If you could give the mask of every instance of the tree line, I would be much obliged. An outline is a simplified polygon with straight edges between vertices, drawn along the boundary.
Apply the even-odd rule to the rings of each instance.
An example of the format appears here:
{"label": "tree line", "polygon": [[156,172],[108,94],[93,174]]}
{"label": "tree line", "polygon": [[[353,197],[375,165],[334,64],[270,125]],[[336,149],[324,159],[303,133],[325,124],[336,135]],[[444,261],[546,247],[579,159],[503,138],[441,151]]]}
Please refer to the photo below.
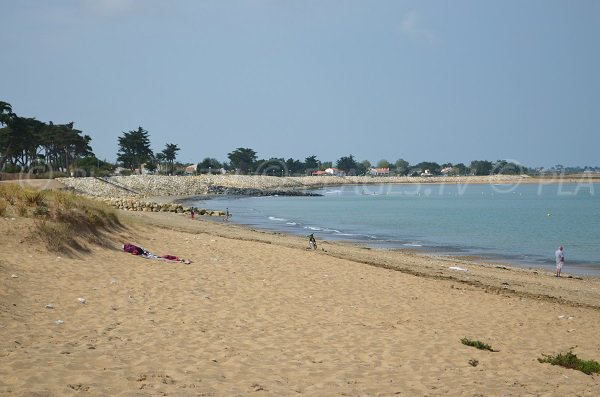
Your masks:
{"label": "tree line", "polygon": [[[74,123],[60,124],[39,121],[34,118],[17,116],[9,103],[0,101],[0,169],[5,172],[27,172],[43,173],[49,170],[71,173],[76,170],[79,175],[101,175],[113,172],[117,165],[123,167],[129,173],[143,168],[150,173],[172,174],[183,173],[184,164],[176,163],[177,153],[180,149],[176,143],[166,143],[162,151],[156,153],[152,150],[149,132],[142,127],[122,133],[118,140],[117,164],[99,160],[92,151],[91,144],[92,138],[74,127]],[[367,160],[358,162],[352,154],[341,157],[335,162],[319,160],[315,155],[308,156],[304,160],[289,158],[277,158],[259,159],[256,150],[239,147],[227,154],[228,162],[221,162],[215,158],[207,157],[196,165],[196,173],[228,172],[232,173],[283,176],[309,175],[316,171],[334,167],[348,175],[367,175],[372,168],[380,168],[389,169],[389,175],[415,176],[424,175],[469,175],[516,174],[526,173],[527,169],[521,165],[503,160],[494,162],[483,160],[474,160],[468,166],[462,163],[454,164],[450,163],[422,162],[413,165],[401,158],[392,163],[383,159],[374,164]]]}
{"label": "tree line", "polygon": [[51,122],[46,123],[29,117],[21,117],[14,113],[10,104],[6,102],[0,101],[0,126],[4,126],[0,131],[0,165],[5,172],[17,172],[33,168],[37,169],[43,172],[49,168],[60,170],[67,170],[81,158],[93,155],[90,144],[91,137],[83,134],[80,130],[76,129],[73,122],[65,124],[55,124]]}
{"label": "tree line", "polygon": [[352,154],[340,158],[335,162],[322,162],[314,155],[307,157],[302,161],[291,158],[287,159],[281,158],[258,159],[257,154],[252,148],[238,148],[232,152],[228,154],[229,164],[221,164],[215,159],[207,158],[198,164],[197,168],[201,173],[224,166],[238,173],[244,174],[253,173],[280,176],[309,175],[315,171],[334,167],[348,175],[368,175],[373,168],[389,170],[389,175],[410,176],[433,175],[449,175],[453,176],[468,175],[490,175],[497,174],[514,175],[526,173],[527,168],[519,164],[500,159],[494,162],[483,160],[474,160],[468,166],[462,163],[454,164],[450,163],[422,162],[412,165],[407,161],[401,158],[392,163],[385,159],[379,160],[376,164],[372,164],[369,160],[357,161]]}

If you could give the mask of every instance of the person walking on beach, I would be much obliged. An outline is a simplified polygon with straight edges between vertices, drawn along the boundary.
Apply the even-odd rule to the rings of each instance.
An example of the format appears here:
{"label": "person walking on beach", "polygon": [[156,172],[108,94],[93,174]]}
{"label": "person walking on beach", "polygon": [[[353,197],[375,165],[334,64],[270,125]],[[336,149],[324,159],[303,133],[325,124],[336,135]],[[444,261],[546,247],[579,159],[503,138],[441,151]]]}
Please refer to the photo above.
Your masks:
{"label": "person walking on beach", "polygon": [[317,249],[317,245],[316,241],[314,237],[314,233],[312,233],[308,236],[307,236],[309,239],[309,248],[315,250]]}
{"label": "person walking on beach", "polygon": [[562,244],[556,251],[555,253],[556,265],[556,277],[561,277],[561,273],[563,265],[564,265],[565,259],[563,248]]}
{"label": "person walking on beach", "polygon": [[228,208],[226,208],[225,222],[226,221],[228,221],[230,216],[230,213]]}

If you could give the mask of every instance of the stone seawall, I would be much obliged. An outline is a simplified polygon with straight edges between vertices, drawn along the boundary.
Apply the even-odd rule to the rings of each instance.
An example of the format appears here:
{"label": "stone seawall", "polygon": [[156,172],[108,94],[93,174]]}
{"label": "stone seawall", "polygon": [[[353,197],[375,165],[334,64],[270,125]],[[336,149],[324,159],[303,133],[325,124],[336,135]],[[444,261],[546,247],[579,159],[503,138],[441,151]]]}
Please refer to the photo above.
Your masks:
{"label": "stone seawall", "polygon": [[210,175],[188,176],[135,175],[133,176],[116,176],[105,178],[88,177],[84,178],[56,178],[63,184],[81,193],[94,197],[118,197],[181,196],[192,196],[212,194],[274,195],[300,195],[307,194],[306,190],[327,186],[397,183],[423,184],[442,183],[462,184],[473,183],[489,184],[504,183],[518,184],[525,181],[530,177],[524,176],[511,176],[499,175],[489,176],[441,177],[381,177],[359,176],[338,177],[332,176],[278,177],[258,175]]}
{"label": "stone seawall", "polygon": [[[101,200],[102,201],[109,206],[117,208],[121,210],[132,211],[157,212],[166,212],[191,215],[191,207],[183,206],[182,204],[174,203],[160,203],[148,201],[143,201],[132,198],[106,198]],[[195,208],[194,211],[196,215],[211,216],[226,216],[226,212],[213,210],[202,208]]]}

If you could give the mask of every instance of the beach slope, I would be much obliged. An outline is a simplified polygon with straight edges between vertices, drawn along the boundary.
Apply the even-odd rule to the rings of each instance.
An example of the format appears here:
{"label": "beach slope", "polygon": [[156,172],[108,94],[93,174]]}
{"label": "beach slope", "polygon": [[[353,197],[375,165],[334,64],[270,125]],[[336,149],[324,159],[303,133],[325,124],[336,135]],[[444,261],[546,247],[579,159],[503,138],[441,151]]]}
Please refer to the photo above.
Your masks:
{"label": "beach slope", "polygon": [[[0,395],[176,396],[260,396],[527,395],[600,395],[599,376],[538,362],[538,358],[571,350],[581,358],[600,360],[598,292],[600,283],[594,278],[556,278],[547,273],[431,258],[404,252],[385,252],[320,241],[319,251],[308,251],[302,239],[163,213],[121,214],[124,226],[101,245],[88,245],[85,250],[66,255],[49,251],[31,235],[33,222],[27,219],[0,218],[0,308]],[[145,259],[121,251],[122,243],[138,244],[157,254],[173,254],[192,260],[192,264]],[[479,350],[461,343],[463,337],[488,343],[496,352]]]}

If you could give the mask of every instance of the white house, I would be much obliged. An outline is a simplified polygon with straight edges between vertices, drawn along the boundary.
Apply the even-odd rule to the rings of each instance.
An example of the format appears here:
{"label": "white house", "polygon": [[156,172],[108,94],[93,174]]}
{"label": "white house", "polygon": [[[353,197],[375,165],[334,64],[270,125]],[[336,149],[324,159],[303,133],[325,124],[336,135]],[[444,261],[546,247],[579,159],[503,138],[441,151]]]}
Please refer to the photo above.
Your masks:
{"label": "white house", "polygon": [[390,175],[390,171],[389,167],[385,167],[387,168],[370,168],[368,172],[369,175],[378,176],[388,176]]}
{"label": "white house", "polygon": [[335,176],[345,176],[345,172],[336,168],[329,168],[325,169],[325,171],[327,174]]}
{"label": "white house", "polygon": [[185,169],[185,173],[188,174],[195,174],[197,170],[197,164],[192,164],[194,165],[187,166]]}

